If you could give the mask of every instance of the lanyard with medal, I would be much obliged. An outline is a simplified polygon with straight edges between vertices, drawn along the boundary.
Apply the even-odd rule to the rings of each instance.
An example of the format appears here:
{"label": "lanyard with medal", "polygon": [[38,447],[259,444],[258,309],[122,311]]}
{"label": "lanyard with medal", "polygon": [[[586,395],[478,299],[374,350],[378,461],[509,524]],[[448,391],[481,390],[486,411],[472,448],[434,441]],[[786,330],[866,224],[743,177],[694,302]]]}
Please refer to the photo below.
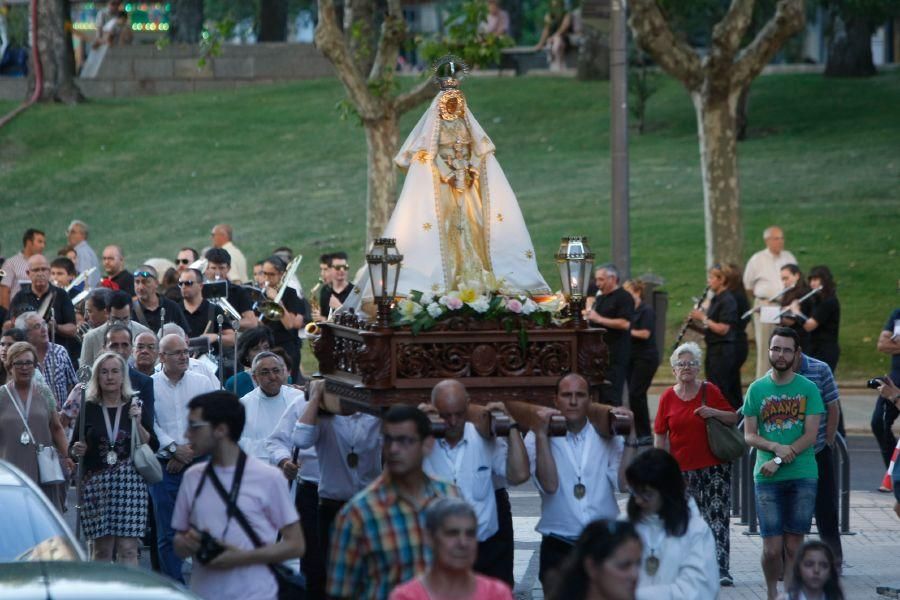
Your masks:
{"label": "lanyard with medal", "polygon": [[114,425],[111,425],[107,407],[101,406],[109,441],[109,450],[105,456],[105,462],[111,466],[117,464],[118,458],[114,448],[116,441],[116,437],[118,433],[123,405],[119,404],[116,408],[116,413]]}
{"label": "lanyard with medal", "polygon": [[660,565],[660,560],[657,555],[657,551],[660,547],[666,535],[665,529],[663,527],[661,535],[656,537],[654,540],[650,540],[648,535],[648,546],[650,546],[650,556],[646,559],[645,568],[646,573],[650,576],[655,576],[659,569]]}
{"label": "lanyard with medal", "polygon": [[[572,441],[570,444],[569,439],[564,439],[564,447],[571,463],[576,472],[577,482],[573,487],[573,493],[575,498],[579,500],[583,499],[586,495],[586,487],[582,481],[582,477],[587,461],[588,456],[587,447],[587,439],[586,434],[581,450],[581,458],[580,463],[576,460],[572,446],[577,439],[576,435],[572,433]],[[589,427],[590,423],[584,426]]]}
{"label": "lanyard with medal", "polygon": [[363,416],[358,414],[357,415],[350,417],[350,426],[352,433],[350,441],[350,452],[346,455],[347,465],[352,469],[357,468],[359,461],[359,455],[355,452],[355,448],[358,438],[358,430],[357,423]]}
{"label": "lanyard with medal", "polygon": [[23,404],[15,388],[8,383],[6,387],[9,394],[10,398],[23,421],[25,427],[20,436],[19,441],[23,446],[27,446],[32,441],[27,426],[27,420],[29,415],[33,397],[33,385],[30,386],[26,401]]}

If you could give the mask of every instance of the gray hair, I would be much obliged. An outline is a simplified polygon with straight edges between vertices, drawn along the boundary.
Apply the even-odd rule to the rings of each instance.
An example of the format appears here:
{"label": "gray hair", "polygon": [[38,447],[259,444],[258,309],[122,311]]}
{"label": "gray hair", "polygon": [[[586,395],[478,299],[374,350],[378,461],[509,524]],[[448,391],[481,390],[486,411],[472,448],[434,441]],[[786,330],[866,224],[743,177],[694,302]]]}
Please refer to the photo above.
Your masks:
{"label": "gray hair", "polygon": [[425,512],[425,526],[427,530],[432,536],[436,535],[438,531],[449,517],[462,516],[471,518],[477,525],[477,516],[473,507],[464,500],[457,498],[441,498],[430,505]]}
{"label": "gray hair", "polygon": [[691,354],[697,362],[702,361],[702,351],[698,344],[694,342],[687,342],[680,345],[675,349],[670,357],[670,366],[674,367],[678,359],[681,354]]}
{"label": "gray hair", "polygon": [[89,230],[88,226],[85,222],[75,219],[77,220],[72,220],[67,228],[67,233],[71,232],[74,229],[81,231],[87,240],[89,234]]}
{"label": "gray hair", "polygon": [[253,360],[251,366],[251,373],[255,373],[257,369],[259,363],[264,359],[268,358],[272,358],[276,359],[279,364],[282,368],[286,369],[286,365],[282,357],[275,353],[268,351],[263,351],[256,355]]}
{"label": "gray hair", "polygon": [[161,329],[161,334],[158,336],[160,339],[168,335],[172,334],[180,336],[182,339],[185,338],[186,334],[183,328],[178,325],[174,323],[165,323]]}
{"label": "gray hair", "polygon": [[610,263],[604,263],[595,268],[595,273],[598,271],[603,270],[614,277],[615,277],[617,283],[621,281],[620,273],[618,269],[614,264]]}
{"label": "gray hair", "polygon": [[131,387],[128,366],[125,360],[118,353],[107,351],[99,355],[95,360],[92,367],[91,378],[85,393],[86,400],[90,402],[101,403],[101,395],[98,381],[99,377],[99,368],[102,363],[109,359],[114,359],[118,362],[121,369],[123,379],[121,392],[122,400],[127,401],[135,395],[133,388]]}
{"label": "gray hair", "polygon": [[20,314],[15,320],[15,327],[23,331],[27,331],[28,325],[28,321],[34,319],[43,319],[36,311],[27,311]]}
{"label": "gray hair", "polygon": [[776,225],[774,225],[766,228],[763,233],[763,239],[766,240],[776,231],[783,233],[782,228]]}

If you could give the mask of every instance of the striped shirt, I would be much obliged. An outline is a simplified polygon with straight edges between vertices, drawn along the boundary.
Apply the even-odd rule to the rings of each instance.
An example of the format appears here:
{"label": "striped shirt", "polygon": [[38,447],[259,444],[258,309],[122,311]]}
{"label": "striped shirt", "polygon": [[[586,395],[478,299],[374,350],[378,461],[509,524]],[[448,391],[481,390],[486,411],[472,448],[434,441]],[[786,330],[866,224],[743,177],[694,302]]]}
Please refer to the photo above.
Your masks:
{"label": "striped shirt", "polygon": [[7,286],[10,290],[10,299],[19,292],[23,283],[31,283],[27,273],[28,263],[22,252],[20,252],[8,258],[3,263],[3,270],[6,274],[0,281],[0,285]]}
{"label": "striped shirt", "polygon": [[424,539],[424,511],[431,503],[442,497],[459,497],[458,489],[449,483],[425,477],[424,499],[418,504],[400,493],[390,479],[389,473],[385,472],[360,492],[343,507],[335,522],[329,554],[327,592],[329,597],[358,600],[386,600],[394,587],[424,573],[432,557]]}
{"label": "striped shirt", "polygon": [[62,408],[66,401],[69,391],[78,381],[72,364],[66,349],[60,345],[49,342],[47,351],[43,361],[38,362],[38,368],[43,375],[57,402],[57,409]]}
{"label": "striped shirt", "polygon": [[812,381],[819,390],[827,411],[822,415],[813,450],[817,453],[824,448],[828,421],[828,405],[833,402],[839,402],[839,393],[830,367],[824,362],[802,353],[800,369],[796,372]]}

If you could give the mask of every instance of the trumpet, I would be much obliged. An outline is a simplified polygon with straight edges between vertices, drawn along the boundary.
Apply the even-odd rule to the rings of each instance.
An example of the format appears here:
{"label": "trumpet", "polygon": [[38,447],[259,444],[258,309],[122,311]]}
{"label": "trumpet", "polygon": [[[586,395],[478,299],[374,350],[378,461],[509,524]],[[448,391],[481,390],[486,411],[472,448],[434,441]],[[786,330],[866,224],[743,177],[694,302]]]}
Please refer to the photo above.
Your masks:
{"label": "trumpet", "polygon": [[309,338],[317,338],[321,333],[321,328],[317,322],[311,322],[306,324],[304,328],[304,337]]}
{"label": "trumpet", "polygon": [[302,255],[298,255],[288,264],[283,275],[274,299],[262,302],[257,307],[262,318],[271,321],[279,321],[284,316],[285,310],[281,304],[281,301],[288,286],[288,282],[291,276],[299,269],[302,259]]}

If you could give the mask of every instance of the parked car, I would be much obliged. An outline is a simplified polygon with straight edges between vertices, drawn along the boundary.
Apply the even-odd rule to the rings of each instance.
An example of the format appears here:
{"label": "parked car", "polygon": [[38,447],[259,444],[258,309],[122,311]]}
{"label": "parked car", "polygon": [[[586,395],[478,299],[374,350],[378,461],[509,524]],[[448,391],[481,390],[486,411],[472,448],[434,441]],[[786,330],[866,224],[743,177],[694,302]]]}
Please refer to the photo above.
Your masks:
{"label": "parked car", "polygon": [[84,549],[60,515],[50,503],[36,484],[14,466],[4,461],[0,461],[0,598],[7,600],[123,600],[185,600],[197,598],[178,584],[153,572],[109,563],[88,562]]}

